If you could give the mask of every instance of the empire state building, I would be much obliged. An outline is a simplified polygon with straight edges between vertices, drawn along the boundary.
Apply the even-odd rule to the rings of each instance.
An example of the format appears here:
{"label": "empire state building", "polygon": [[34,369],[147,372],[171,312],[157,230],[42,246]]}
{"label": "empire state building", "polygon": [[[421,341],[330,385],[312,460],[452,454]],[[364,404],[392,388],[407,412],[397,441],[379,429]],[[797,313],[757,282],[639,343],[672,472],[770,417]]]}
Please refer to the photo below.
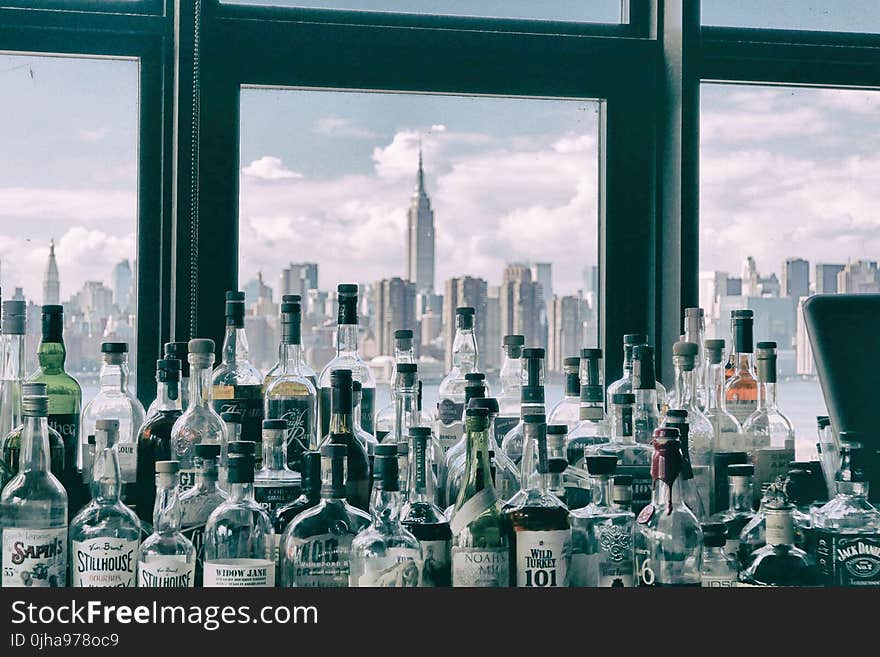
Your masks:
{"label": "empire state building", "polygon": [[415,284],[417,293],[433,291],[435,272],[435,246],[434,215],[429,198],[425,190],[422,154],[420,148],[416,190],[413,195],[407,215],[406,278]]}

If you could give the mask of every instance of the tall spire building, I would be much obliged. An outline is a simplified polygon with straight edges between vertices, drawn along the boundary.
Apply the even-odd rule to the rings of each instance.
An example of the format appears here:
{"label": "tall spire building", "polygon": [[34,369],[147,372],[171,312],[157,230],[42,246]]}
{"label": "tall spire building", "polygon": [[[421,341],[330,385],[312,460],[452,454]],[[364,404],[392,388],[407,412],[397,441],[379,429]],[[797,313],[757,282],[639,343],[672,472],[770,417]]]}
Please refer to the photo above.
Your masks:
{"label": "tall spire building", "polygon": [[420,147],[416,190],[413,194],[407,217],[406,278],[415,284],[417,293],[433,291],[435,274],[435,246],[434,215],[429,198],[425,190],[422,152]]}
{"label": "tall spire building", "polygon": [[60,282],[58,269],[55,254],[55,249],[54,240],[50,240],[50,247],[49,256],[43,282],[43,305],[55,305],[60,304]]}

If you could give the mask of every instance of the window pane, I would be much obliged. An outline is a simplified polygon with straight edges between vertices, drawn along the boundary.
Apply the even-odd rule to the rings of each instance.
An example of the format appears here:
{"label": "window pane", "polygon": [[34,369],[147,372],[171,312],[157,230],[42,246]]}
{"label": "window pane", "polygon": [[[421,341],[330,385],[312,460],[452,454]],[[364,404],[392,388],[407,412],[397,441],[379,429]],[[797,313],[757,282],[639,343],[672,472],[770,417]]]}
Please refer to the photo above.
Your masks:
{"label": "window pane", "polygon": [[742,27],[871,33],[880,31],[880,2],[857,0],[844,0],[836,2],[824,0],[740,0],[733,2],[727,0],[701,0],[701,20],[703,25]]}
{"label": "window pane", "polygon": [[880,276],[875,259],[880,247],[880,219],[876,211],[876,183],[880,169],[878,126],[880,122],[880,94],[864,91],[704,84],[702,88],[701,155],[700,305],[707,309],[707,332],[730,339],[729,311],[738,306],[755,310],[755,340],[775,340],[779,346],[779,406],[794,422],[799,456],[815,453],[815,417],[825,413],[798,300],[812,293],[880,292]]}
{"label": "window pane", "polygon": [[539,2],[532,0],[430,0],[406,0],[399,2],[388,0],[221,0],[233,4],[264,5],[349,10],[358,10],[503,18],[571,21],[605,23],[621,23],[621,2],[617,0],[554,0]]}
{"label": "window pane", "polygon": [[[417,337],[427,404],[435,402],[437,385],[446,372],[453,331],[451,317],[455,305],[476,305],[480,368],[494,378],[500,365],[502,334],[524,333],[528,345],[546,346],[556,399],[561,398],[561,360],[596,342],[595,266],[597,262],[598,103],[590,101],[523,99],[295,90],[243,89],[241,107],[240,281],[248,297],[251,352],[259,368],[266,370],[277,360],[277,305],[283,293],[300,293],[307,297],[303,333],[309,363],[319,371],[333,354],[334,297],[337,283],[361,284],[361,349],[381,380],[391,374],[386,368],[396,328],[413,328]],[[430,228],[427,239],[407,249],[407,219]],[[418,175],[420,145],[423,165],[421,183]]]}
{"label": "window pane", "polygon": [[[134,349],[137,189],[138,65],[137,61],[0,55],[0,77],[4,94],[4,120],[0,122],[0,142],[4,145],[0,164],[0,283],[4,299],[20,298],[28,301],[28,372],[36,369],[36,350],[40,335],[40,304],[61,302],[65,308],[66,369],[82,383],[84,402],[96,394],[102,341],[125,341]],[[54,265],[50,263],[50,248],[54,241]],[[137,360],[130,354],[132,368]]]}

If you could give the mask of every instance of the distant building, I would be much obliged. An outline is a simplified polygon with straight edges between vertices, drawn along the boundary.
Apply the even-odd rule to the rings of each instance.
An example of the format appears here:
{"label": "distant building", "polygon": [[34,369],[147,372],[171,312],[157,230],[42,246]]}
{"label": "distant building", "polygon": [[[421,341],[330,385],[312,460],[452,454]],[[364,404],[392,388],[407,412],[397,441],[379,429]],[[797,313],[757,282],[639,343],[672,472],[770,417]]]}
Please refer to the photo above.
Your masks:
{"label": "distant building", "polygon": [[[793,357],[790,362],[786,360],[792,356],[796,337],[796,315],[797,301],[789,297],[768,297],[725,296],[720,299],[720,317],[714,326],[714,337],[725,339],[729,348],[733,344],[730,326],[730,312],[736,309],[750,309],[754,311],[754,342],[763,341],[774,341],[778,344],[780,355],[779,363],[780,375],[793,375]],[[786,362],[792,369],[786,372]]]}
{"label": "distant building", "polygon": [[481,368],[486,371],[494,371],[500,369],[502,358],[502,340],[503,334],[501,326],[500,291],[500,286],[489,286],[487,290],[487,303],[485,315],[486,341],[486,347],[485,352],[481,354],[480,359]]}
{"label": "distant building", "polygon": [[815,294],[836,294],[838,291],[838,273],[844,270],[844,264],[839,264],[817,263],[815,266]]}
{"label": "distant building", "polygon": [[807,330],[803,309],[805,298],[801,298],[798,303],[796,321],[796,373],[800,376],[815,376],[815,369],[812,349]]}
{"label": "distant building", "polygon": [[133,288],[133,273],[128,259],[124,259],[115,265],[112,273],[114,298],[117,306],[121,313],[127,314],[132,310],[131,303]]}
{"label": "distant building", "polygon": [[421,333],[418,329],[416,317],[416,284],[398,277],[381,280],[373,287],[375,316],[375,333],[376,347],[379,355],[394,356],[394,331],[402,329],[409,329],[414,331],[414,347],[418,356]]}
{"label": "distant building", "polygon": [[554,296],[549,304],[548,323],[548,341],[546,366],[549,371],[563,372],[563,361],[566,357],[579,356],[583,343],[583,332],[584,324],[582,316],[583,299],[579,296]]}
{"label": "distant building", "polygon": [[50,246],[48,259],[43,282],[43,305],[55,305],[60,304],[60,278],[55,253],[55,249],[54,240],[50,240]]}
{"label": "distant building", "polygon": [[280,295],[296,294],[305,299],[309,291],[318,289],[318,264],[314,263],[290,263],[288,267],[282,270],[280,277]]}
{"label": "distant building", "polygon": [[406,255],[406,279],[415,284],[417,292],[433,291],[434,287],[435,267],[435,240],[434,213],[425,187],[422,154],[420,147],[418,165],[417,182],[407,214]]}
{"label": "distant building", "polygon": [[443,305],[443,338],[445,353],[445,361],[446,371],[452,366],[452,349],[455,331],[455,313],[457,307],[468,306],[475,308],[475,333],[480,359],[478,365],[482,368],[482,355],[488,348],[486,336],[487,283],[484,279],[468,276],[448,279],[445,284],[445,291]]}
{"label": "distant building", "polygon": [[809,271],[809,262],[801,258],[787,258],[784,262],[782,268],[781,291],[782,295],[797,299],[804,297],[809,296],[810,292]]}
{"label": "distant building", "polygon": [[501,335],[520,334],[525,336],[527,347],[546,347],[546,338],[541,322],[543,300],[541,296],[539,283],[533,280],[530,267],[517,264],[510,264],[505,268],[499,296]]}
{"label": "distant building", "polygon": [[854,263],[847,263],[837,276],[837,287],[839,293],[880,293],[880,272],[876,261],[868,261],[860,260]]}
{"label": "distant building", "polygon": [[592,292],[592,293],[598,296],[599,290],[599,270],[598,266],[594,265],[583,269],[583,288],[586,294]]}

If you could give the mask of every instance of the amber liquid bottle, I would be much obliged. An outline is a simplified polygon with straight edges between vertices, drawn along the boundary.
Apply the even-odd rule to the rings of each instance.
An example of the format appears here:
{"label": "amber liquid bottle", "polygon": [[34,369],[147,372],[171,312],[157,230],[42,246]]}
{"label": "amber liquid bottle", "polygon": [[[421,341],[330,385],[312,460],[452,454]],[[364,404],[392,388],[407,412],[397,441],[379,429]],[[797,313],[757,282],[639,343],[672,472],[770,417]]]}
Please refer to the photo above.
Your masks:
{"label": "amber liquid bottle", "polygon": [[734,311],[733,322],[734,349],[732,355],[733,371],[725,386],[725,393],[728,411],[742,424],[757,409],[758,393],[758,383],[755,372],[754,361],[753,326],[753,317],[751,311]]}

